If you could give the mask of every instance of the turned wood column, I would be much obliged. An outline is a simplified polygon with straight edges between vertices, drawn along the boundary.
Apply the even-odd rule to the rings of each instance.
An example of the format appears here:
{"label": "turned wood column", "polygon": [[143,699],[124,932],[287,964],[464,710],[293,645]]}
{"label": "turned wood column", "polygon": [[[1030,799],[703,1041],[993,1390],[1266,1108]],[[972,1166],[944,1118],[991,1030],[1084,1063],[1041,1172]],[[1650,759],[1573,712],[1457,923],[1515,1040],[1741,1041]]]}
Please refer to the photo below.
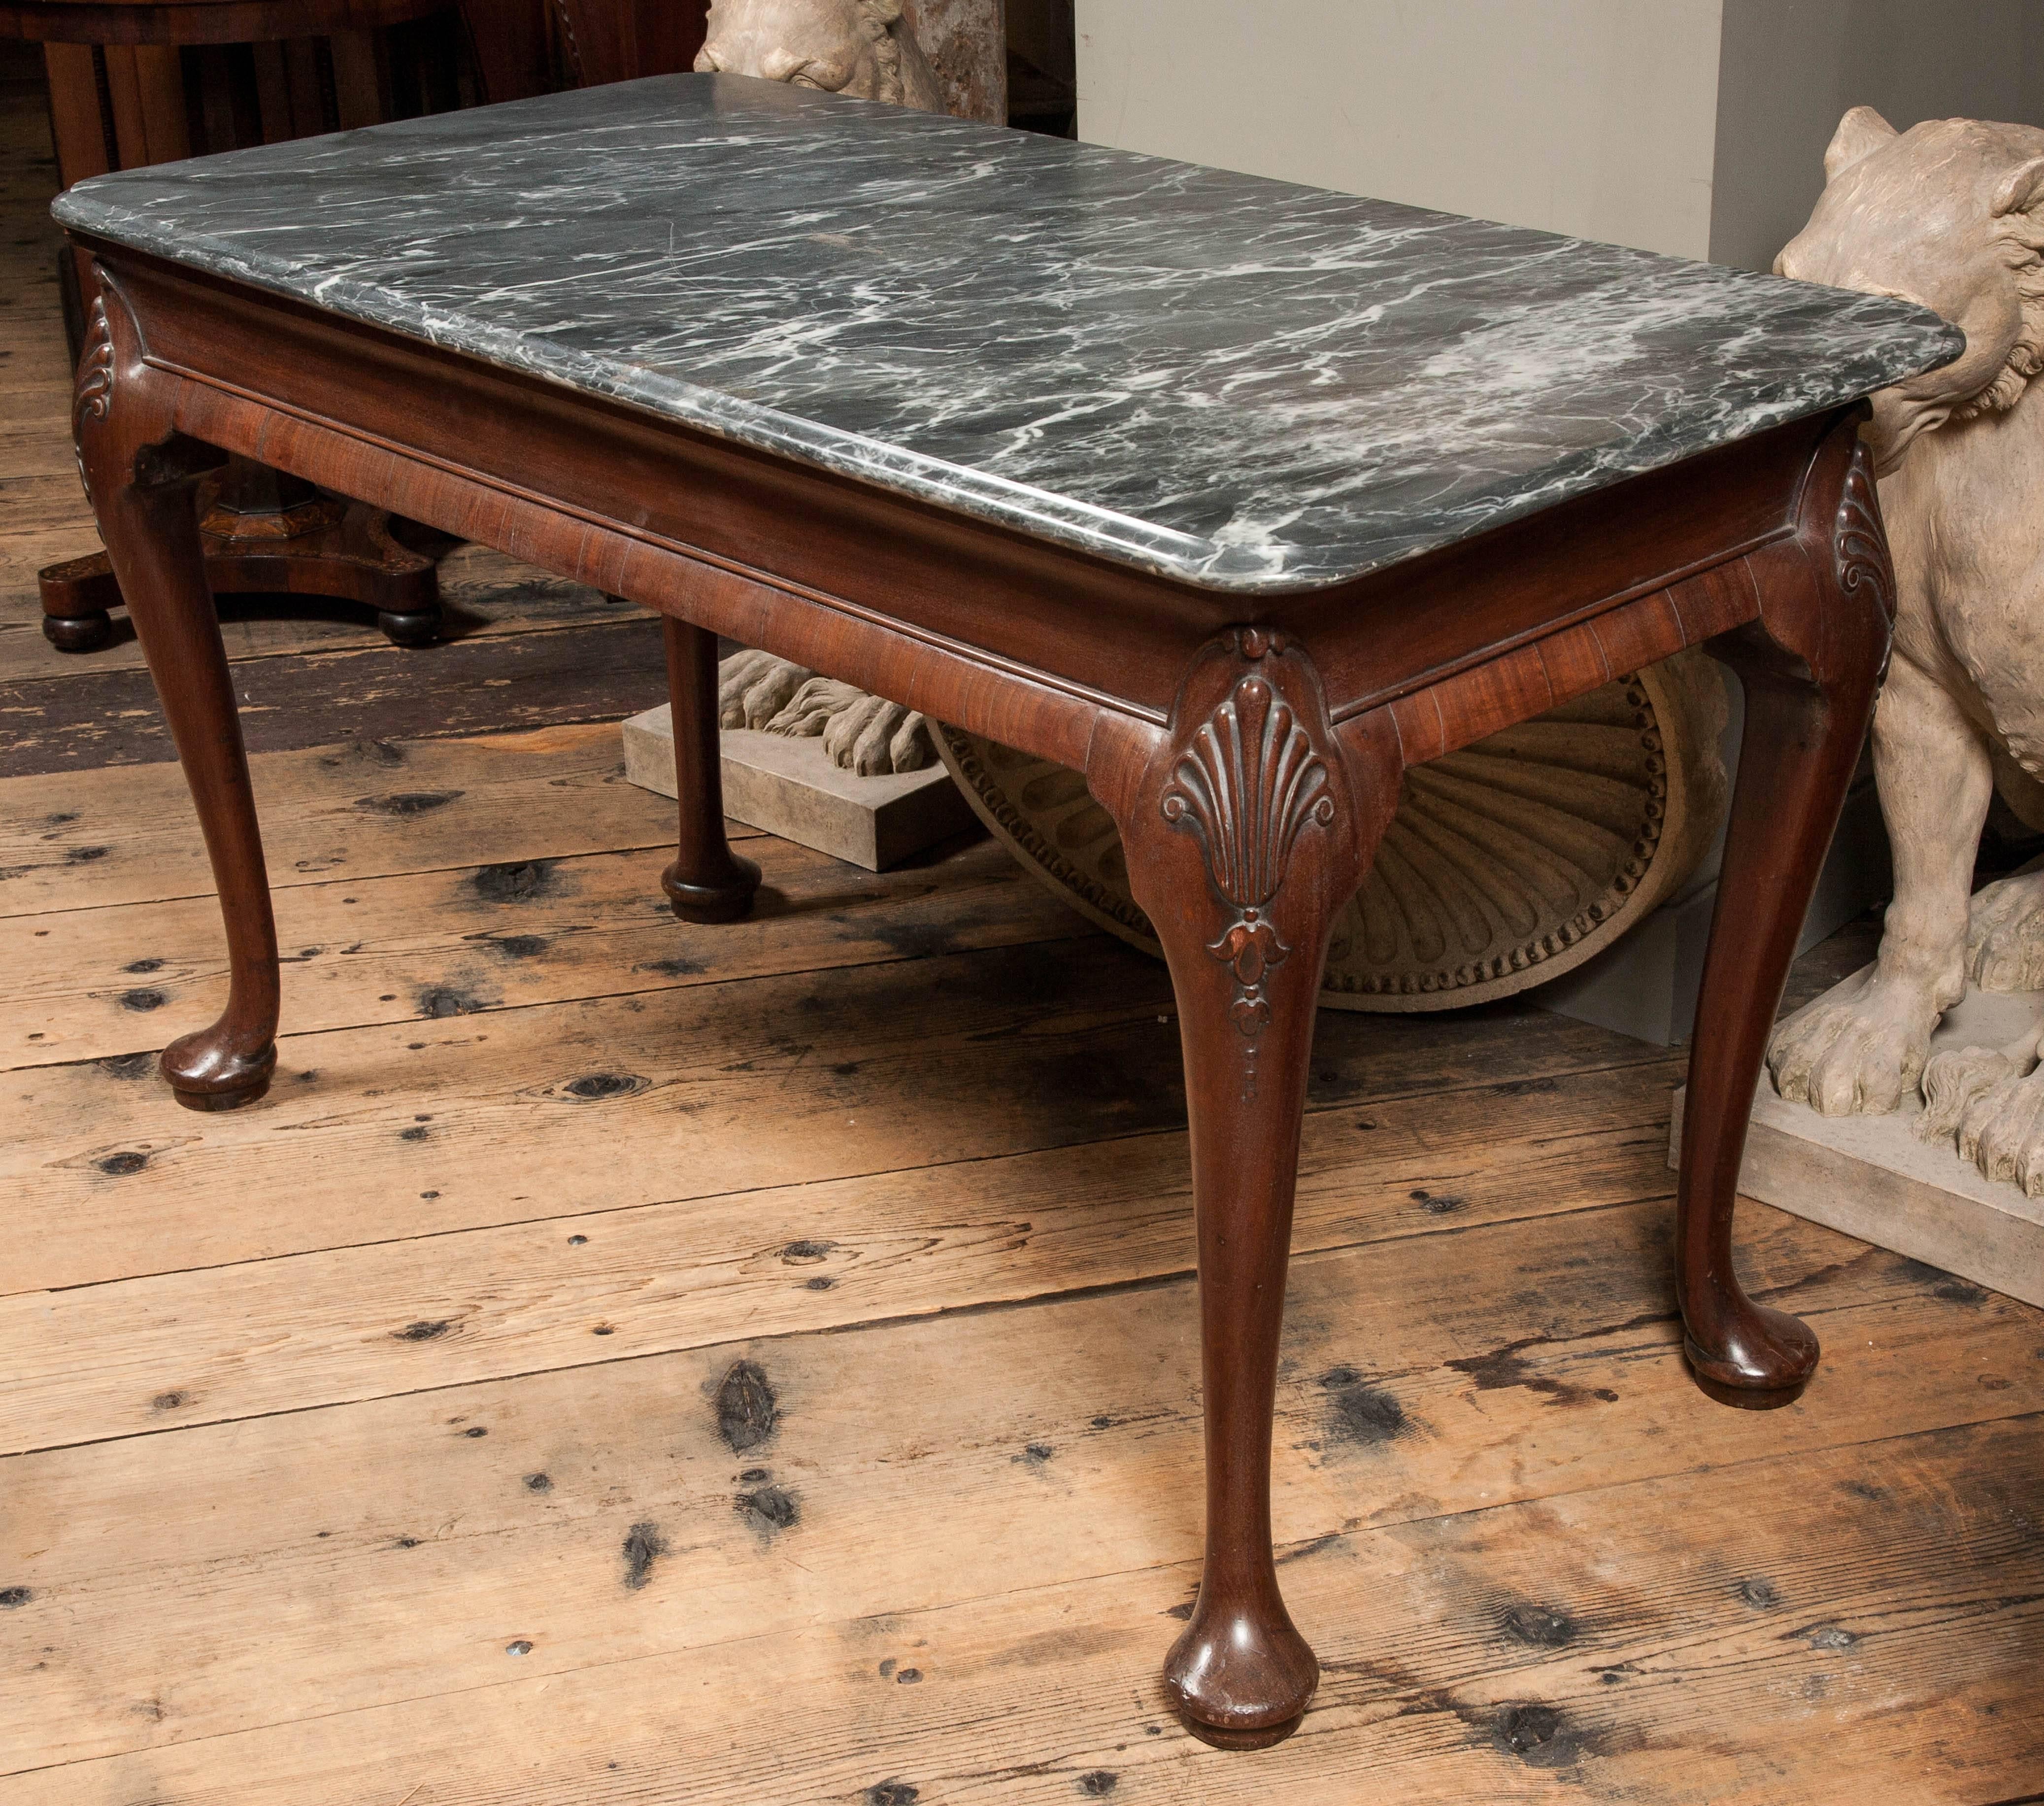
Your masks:
{"label": "turned wood column", "polygon": [[727,840],[722,799],[716,634],[670,615],[663,620],[670,697],[678,818],[677,857],[663,871],[661,884],[675,915],[684,920],[705,923],[727,922],[745,916],[751,907],[762,876],[755,863],[732,853]]}

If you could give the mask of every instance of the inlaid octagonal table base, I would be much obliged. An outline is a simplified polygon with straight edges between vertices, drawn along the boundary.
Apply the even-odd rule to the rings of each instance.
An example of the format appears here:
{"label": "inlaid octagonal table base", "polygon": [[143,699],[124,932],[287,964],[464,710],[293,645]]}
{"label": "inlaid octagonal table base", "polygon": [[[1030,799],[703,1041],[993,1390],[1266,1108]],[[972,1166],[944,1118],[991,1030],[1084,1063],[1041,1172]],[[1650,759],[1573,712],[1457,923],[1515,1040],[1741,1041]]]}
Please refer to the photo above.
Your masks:
{"label": "inlaid octagonal table base", "polygon": [[[67,185],[116,168],[134,168],[189,157],[194,121],[203,112],[210,136],[237,116],[217,48],[207,65],[208,91],[186,93],[192,71],[179,49],[247,44],[255,46],[262,136],[271,138],[363,125],[382,117],[373,30],[455,9],[463,13],[486,90],[500,101],[535,92],[542,83],[544,60],[530,10],[474,0],[0,0],[0,34],[43,44],[59,179]],[[288,594],[348,602],[374,611],[378,625],[394,644],[417,647],[436,640],[442,625],[435,563],[392,536],[388,512],[315,495],[308,486],[246,458],[234,458],[204,508],[209,583],[215,594]],[[103,553],[55,563],[38,572],[44,637],[60,652],[89,653],[112,642],[110,610],[125,606],[110,560]],[[80,252],[62,273],[88,303],[94,287],[89,264]],[[328,39],[325,93],[315,65],[312,38]],[[279,45],[295,39],[289,66]]]}
{"label": "inlaid octagonal table base", "polygon": [[[432,644],[440,635],[442,619],[436,562],[395,537],[388,511],[323,495],[312,487],[247,460],[235,459],[198,495],[198,505],[208,587],[213,594],[305,595],[347,601],[374,611],[377,624],[392,643],[410,647]],[[61,652],[90,652],[111,643],[111,610],[126,606],[110,558],[103,552],[45,566],[38,573],[44,637]]]}
{"label": "inlaid octagonal table base", "polygon": [[223,906],[232,980],[225,1014],[166,1049],[162,1066],[180,1100],[214,1108],[259,1099],[276,1058],[279,965],[259,830],[190,495],[224,453],[243,454],[646,605],[666,615],[681,834],[665,886],[678,915],[706,924],[744,913],[759,875],[725,845],[718,790],[714,637],[761,648],[1080,776],[1119,836],[1130,892],[1170,965],[1182,1041],[1199,1251],[1206,1558],[1199,1599],[1164,1662],[1166,1696],[1198,1735],[1238,1747],[1283,1737],[1309,1704],[1318,1665],[1280,1596],[1269,1515],[1271,1415],[1302,1107],[1320,980],[1346,907],[1366,883],[1400,803],[1466,749],[1697,646],[1741,672],[1746,721],[1690,1064],[1675,1232],[1677,1296],[1698,1383],[1727,1403],[1765,1407],[1796,1396],[1818,1360],[1810,1330],[1744,1293],[1731,1257],[1735,1180],[1756,1073],[1800,921],[1864,735],[1888,646],[1893,592],[1860,424],[1865,393],[1956,354],[1958,335],[1920,309],[732,78],[683,77],[611,87],[100,179],[64,195],[59,217],[104,273],[75,412],[94,507],[194,792]]}

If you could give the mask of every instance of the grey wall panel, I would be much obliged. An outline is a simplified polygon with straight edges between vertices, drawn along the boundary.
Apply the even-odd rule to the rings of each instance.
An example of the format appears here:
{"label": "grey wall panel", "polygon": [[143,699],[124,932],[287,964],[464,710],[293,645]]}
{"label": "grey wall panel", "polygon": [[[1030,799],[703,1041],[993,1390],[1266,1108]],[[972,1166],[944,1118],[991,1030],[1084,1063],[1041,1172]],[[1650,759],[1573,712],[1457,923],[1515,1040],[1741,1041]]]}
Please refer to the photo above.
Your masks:
{"label": "grey wall panel", "polygon": [[1723,0],[1709,255],[1713,260],[1762,270],[1805,221],[1823,186],[1822,155],[1841,114],[1853,105],[1873,105],[1901,130],[1925,118],[1965,116],[2044,125],[2044,4],[2038,0]]}

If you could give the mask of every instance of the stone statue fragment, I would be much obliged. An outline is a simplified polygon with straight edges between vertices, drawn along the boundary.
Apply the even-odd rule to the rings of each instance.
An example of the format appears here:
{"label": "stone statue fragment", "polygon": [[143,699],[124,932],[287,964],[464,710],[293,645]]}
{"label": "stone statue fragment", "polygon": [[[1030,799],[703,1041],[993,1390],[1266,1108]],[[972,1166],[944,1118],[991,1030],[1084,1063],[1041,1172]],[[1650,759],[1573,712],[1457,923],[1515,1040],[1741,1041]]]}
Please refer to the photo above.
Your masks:
{"label": "stone statue fragment", "polygon": [[1950,1141],[1985,1174],[2044,1196],[2044,1080],[2034,1034],[2001,1049],[1968,1049],[1926,1061],[1933,1029],[1972,984],[1988,991],[2044,991],[2044,872],[2024,872],[1969,895],[1981,831],[1995,795],[2030,827],[2044,830],[2044,387],[2033,380],[2044,367],[2044,129],[1965,120],[1927,121],[1902,133],[1864,106],[1845,114],[1825,158],[1827,185],[1808,225],[1777,260],[1778,274],[1917,301],[1961,327],[1969,342],[1959,360],[1877,395],[1869,429],[1898,587],[1893,660],[1873,728],[1877,785],[1894,854],[1896,887],[1873,976],[1857,991],[1804,1011],[1777,1030],[1768,1061],[1781,1095],[1830,1115],[1896,1111],[1922,1086],[1928,1103],[1920,1132]]}
{"label": "stone statue fragment", "polygon": [[924,715],[763,652],[745,650],[723,663],[719,678],[720,726],[749,728],[793,737],[821,737],[825,751],[836,764],[859,776],[879,776],[918,771],[930,764],[935,756]]}
{"label": "stone statue fragment", "polygon": [[930,111],[946,111],[939,81],[903,12],[902,0],[712,0],[705,44],[694,65],[697,71],[745,75]]}

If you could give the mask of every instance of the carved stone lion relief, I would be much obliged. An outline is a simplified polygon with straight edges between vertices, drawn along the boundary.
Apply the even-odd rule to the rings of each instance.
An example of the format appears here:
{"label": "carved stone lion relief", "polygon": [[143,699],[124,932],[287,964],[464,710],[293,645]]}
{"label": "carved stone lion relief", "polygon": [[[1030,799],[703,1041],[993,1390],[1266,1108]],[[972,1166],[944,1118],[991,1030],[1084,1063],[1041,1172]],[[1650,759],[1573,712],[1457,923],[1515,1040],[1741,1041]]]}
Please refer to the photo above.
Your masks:
{"label": "carved stone lion relief", "polygon": [[763,652],[745,650],[723,662],[719,674],[720,726],[751,729],[793,737],[821,737],[824,749],[837,765],[863,776],[909,772],[928,767],[934,756],[924,715]]}
{"label": "carved stone lion relief", "polygon": [[1894,567],[1897,606],[1894,655],[1873,730],[1877,785],[1894,854],[1896,885],[1873,976],[1857,992],[1802,1011],[1777,1031],[1768,1060],[1781,1096],[1831,1115],[1895,1111],[1923,1088],[1929,1103],[1919,1130],[1952,1146],[1987,1175],[2044,1196],[2044,1084],[2034,1034],[2008,1048],[1927,1056],[1933,1029],[1972,984],[1989,992],[2044,990],[2044,872],[2023,872],[1969,895],[1980,833],[1995,794],[2028,826],[2044,829],[2044,395],[2034,379],[2044,366],[2044,129],[1964,120],[1927,121],[1900,134],[1869,108],[1846,114],[1825,157],[1827,185],[1807,226],[1777,260],[1779,274],[1917,301],[1962,328],[1968,348],[1958,361],[1877,395],[1869,434]]}

